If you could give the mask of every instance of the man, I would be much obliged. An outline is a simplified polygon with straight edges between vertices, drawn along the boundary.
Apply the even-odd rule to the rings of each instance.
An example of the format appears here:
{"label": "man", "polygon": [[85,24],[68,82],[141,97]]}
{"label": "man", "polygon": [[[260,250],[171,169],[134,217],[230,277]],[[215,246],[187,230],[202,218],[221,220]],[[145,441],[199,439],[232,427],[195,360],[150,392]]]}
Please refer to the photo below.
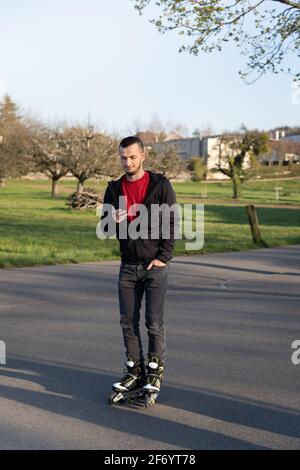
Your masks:
{"label": "man", "polygon": [[[167,287],[168,270],[174,247],[174,213],[170,212],[168,221],[170,236],[162,238],[164,225],[162,213],[159,217],[157,227],[151,227],[151,207],[164,204],[170,207],[176,203],[176,195],[168,179],[160,174],[143,170],[143,163],[145,159],[144,144],[138,137],[131,136],[125,138],[120,142],[119,149],[121,165],[125,173],[119,180],[108,183],[104,198],[104,203],[113,205],[113,217],[116,223],[116,233],[120,243],[121,263],[118,283],[120,318],[127,358],[124,378],[113,385],[113,389],[118,392],[129,392],[142,386],[146,391],[159,394],[163,377],[165,354],[164,306]],[[137,239],[130,237],[128,226],[137,216],[132,210],[136,204],[142,204],[147,208],[146,217],[148,224],[148,234],[147,238],[138,237]],[[147,375],[145,370],[142,344],[139,325],[141,304],[144,292],[146,310],[145,315],[149,342],[148,347],[148,358]],[[127,222],[126,237],[120,237],[121,225]],[[120,196],[126,197],[126,207],[120,208]],[[151,239],[151,229],[158,229],[158,237]]]}

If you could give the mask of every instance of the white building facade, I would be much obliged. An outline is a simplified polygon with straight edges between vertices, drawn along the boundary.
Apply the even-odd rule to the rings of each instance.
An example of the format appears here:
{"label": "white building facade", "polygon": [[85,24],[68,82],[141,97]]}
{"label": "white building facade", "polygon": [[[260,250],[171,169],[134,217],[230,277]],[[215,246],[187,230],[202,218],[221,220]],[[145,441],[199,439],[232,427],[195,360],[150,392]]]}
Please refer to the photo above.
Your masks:
{"label": "white building facade", "polygon": [[[199,137],[191,138],[184,138],[164,141],[160,143],[156,143],[152,145],[153,148],[158,154],[164,152],[169,148],[174,148],[177,154],[181,159],[186,161],[195,158],[201,158],[205,160],[207,167],[207,179],[228,179],[228,177],[219,171],[215,171],[219,165],[220,159],[220,143],[221,135],[215,135],[213,136],[208,136],[200,138]],[[249,167],[250,163],[249,159],[245,159],[245,168]],[[223,161],[222,166],[226,168],[226,162]],[[223,153],[224,155],[224,147],[222,147]]]}

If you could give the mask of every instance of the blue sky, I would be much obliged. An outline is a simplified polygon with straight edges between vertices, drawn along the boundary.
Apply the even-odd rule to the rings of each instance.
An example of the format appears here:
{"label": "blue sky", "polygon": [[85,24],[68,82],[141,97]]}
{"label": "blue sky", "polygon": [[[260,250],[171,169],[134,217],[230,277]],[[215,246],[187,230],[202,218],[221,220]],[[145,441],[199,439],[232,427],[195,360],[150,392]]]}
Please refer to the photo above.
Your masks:
{"label": "blue sky", "polygon": [[197,57],[177,52],[183,38],[174,33],[162,35],[147,20],[150,14],[140,17],[129,0],[11,0],[1,3],[0,32],[1,55],[0,62],[0,90],[5,89],[21,106],[44,119],[65,119],[83,121],[87,119],[88,114],[106,130],[127,133],[137,120],[147,123],[157,116],[163,121],[184,124],[191,132],[195,127],[204,128],[210,125],[215,132],[238,129],[242,123],[251,128],[267,129],[281,125],[300,125],[300,105],[292,102],[292,79],[287,75],[267,75],[251,86],[245,84],[239,77],[238,72],[245,64],[237,49],[230,45],[220,54],[203,54]]}

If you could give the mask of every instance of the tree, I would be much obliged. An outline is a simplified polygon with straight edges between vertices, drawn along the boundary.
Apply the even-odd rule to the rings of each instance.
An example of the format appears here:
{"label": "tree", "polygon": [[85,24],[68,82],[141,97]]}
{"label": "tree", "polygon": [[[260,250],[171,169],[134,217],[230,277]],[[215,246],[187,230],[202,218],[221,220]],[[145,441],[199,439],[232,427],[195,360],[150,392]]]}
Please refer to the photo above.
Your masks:
{"label": "tree", "polygon": [[63,131],[57,124],[51,127],[43,126],[38,127],[32,139],[32,152],[35,169],[44,173],[52,180],[52,185],[51,194],[53,197],[57,195],[57,184],[59,180],[68,173],[69,169],[63,162],[67,155],[68,149],[64,138]]}
{"label": "tree", "polygon": [[26,173],[30,165],[29,138],[29,131],[24,124],[21,117],[18,113],[18,107],[7,94],[6,94],[0,104],[0,186],[4,186],[4,180],[8,177],[16,177]]}
{"label": "tree", "polygon": [[255,173],[254,168],[256,163],[256,159],[260,154],[264,154],[270,152],[269,142],[269,138],[267,134],[256,130],[252,131],[249,131],[244,127],[240,133],[226,133],[221,136],[217,145],[219,153],[218,162],[215,171],[219,171],[231,179],[233,187],[233,198],[236,199],[240,198],[241,194],[241,186],[244,181],[252,177]]}
{"label": "tree", "polygon": [[11,97],[7,94],[5,94],[2,101],[0,103],[0,122],[4,122],[8,125],[9,124],[14,124],[20,121],[21,117],[22,116],[18,114],[18,108],[17,104],[12,101]]}
{"label": "tree", "polygon": [[116,139],[96,130],[95,126],[90,124],[86,127],[80,126],[75,126],[69,127],[64,130],[63,137],[67,150],[63,157],[60,159],[60,163],[68,167],[73,176],[77,178],[78,181],[77,190],[78,195],[82,193],[85,181],[94,176],[103,176],[116,177],[120,172],[120,167],[118,153],[118,144]]}
{"label": "tree", "polygon": [[157,139],[157,142],[163,142],[166,137],[168,132],[167,131],[166,126],[158,115],[153,115],[150,121],[147,125],[146,127],[146,131],[150,132],[156,135]]}
{"label": "tree", "polygon": [[238,71],[244,80],[254,74],[255,77],[252,82],[259,78],[268,71],[275,73],[282,71],[287,71],[293,75],[295,79],[300,79],[300,70],[291,70],[285,62],[292,55],[300,56],[300,0],[236,0],[229,2],[222,0],[134,0],[136,9],[141,14],[148,5],[154,3],[158,6],[162,14],[150,21],[163,33],[172,30],[178,30],[180,34],[194,39],[189,43],[181,46],[180,51],[186,51],[197,56],[202,49],[204,52],[221,51],[223,45],[231,41],[239,47],[242,54],[247,56],[247,67],[244,72]]}
{"label": "tree", "polygon": [[198,127],[193,130],[192,135],[194,137],[201,138],[213,135],[213,130],[210,124],[207,124],[206,127],[200,128],[198,128]]}
{"label": "tree", "polygon": [[146,167],[155,172],[158,172],[166,176],[171,179],[176,177],[184,168],[184,164],[178,156],[174,148],[170,146],[165,152],[159,154],[153,149],[150,150],[146,158]]}
{"label": "tree", "polygon": [[191,173],[192,177],[192,180],[198,182],[205,180],[207,176],[207,163],[206,158],[202,157],[194,157],[189,161],[188,168],[187,168]]}
{"label": "tree", "polygon": [[192,137],[201,139],[202,135],[201,134],[201,130],[199,128],[195,128],[192,133]]}

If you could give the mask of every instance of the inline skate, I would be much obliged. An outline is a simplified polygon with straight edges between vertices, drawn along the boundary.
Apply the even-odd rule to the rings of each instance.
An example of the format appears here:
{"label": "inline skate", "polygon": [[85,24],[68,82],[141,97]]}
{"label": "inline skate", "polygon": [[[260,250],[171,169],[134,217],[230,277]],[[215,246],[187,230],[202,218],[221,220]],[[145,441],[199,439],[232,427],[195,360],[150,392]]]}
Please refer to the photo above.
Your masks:
{"label": "inline skate", "polygon": [[155,404],[159,395],[163,378],[164,367],[164,363],[160,359],[158,356],[150,355],[149,360],[147,368],[147,374],[145,384],[143,387],[145,405],[147,408]]}
{"label": "inline skate", "polygon": [[135,362],[132,358],[128,357],[127,361],[124,364],[126,368],[124,370],[124,375],[120,382],[113,383],[113,393],[109,396],[108,403],[112,405],[119,403],[123,403],[127,401],[134,401],[138,399],[143,396],[142,388],[145,383],[145,369],[144,364]]}

